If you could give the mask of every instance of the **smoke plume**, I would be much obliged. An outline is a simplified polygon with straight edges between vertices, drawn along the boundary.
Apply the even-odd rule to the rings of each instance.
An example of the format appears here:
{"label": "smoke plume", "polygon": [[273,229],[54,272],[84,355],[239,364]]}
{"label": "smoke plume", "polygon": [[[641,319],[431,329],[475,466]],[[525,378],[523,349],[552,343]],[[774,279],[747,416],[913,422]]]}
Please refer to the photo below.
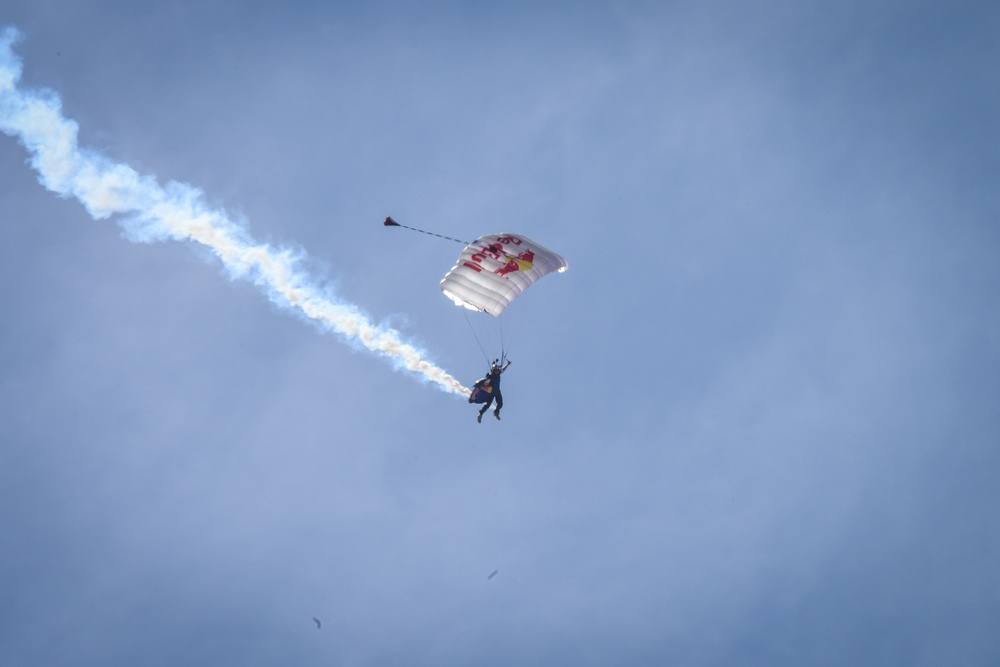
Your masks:
{"label": "smoke plume", "polygon": [[273,302],[300,312],[316,323],[430,381],[446,391],[468,396],[469,390],[442,369],[423,358],[422,352],[402,340],[398,331],[373,324],[357,307],[330,296],[328,290],[319,288],[300,268],[298,253],[256,242],[244,227],[221,210],[208,207],[200,190],[182,183],[169,182],[161,186],[153,176],[139,174],[130,167],[78,146],[78,124],[62,116],[60,97],[49,91],[30,91],[18,89],[23,65],[12,49],[20,34],[13,27],[0,30],[0,131],[17,139],[30,152],[30,161],[42,185],[58,195],[77,199],[96,220],[117,214],[128,238],[134,241],[191,240],[206,247],[219,258],[231,276],[251,281],[261,287]]}

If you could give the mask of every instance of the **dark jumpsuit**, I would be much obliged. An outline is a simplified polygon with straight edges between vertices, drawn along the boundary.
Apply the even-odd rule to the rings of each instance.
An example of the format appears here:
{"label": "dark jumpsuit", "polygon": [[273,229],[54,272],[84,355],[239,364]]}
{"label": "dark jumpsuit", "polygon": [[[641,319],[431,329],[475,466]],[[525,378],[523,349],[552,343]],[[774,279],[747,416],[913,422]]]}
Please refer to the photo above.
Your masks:
{"label": "dark jumpsuit", "polygon": [[500,377],[501,373],[498,371],[489,375],[489,380],[492,390],[487,401],[478,413],[483,414],[488,410],[495,400],[496,404],[495,412],[499,412],[503,405],[502,394],[500,388]]}

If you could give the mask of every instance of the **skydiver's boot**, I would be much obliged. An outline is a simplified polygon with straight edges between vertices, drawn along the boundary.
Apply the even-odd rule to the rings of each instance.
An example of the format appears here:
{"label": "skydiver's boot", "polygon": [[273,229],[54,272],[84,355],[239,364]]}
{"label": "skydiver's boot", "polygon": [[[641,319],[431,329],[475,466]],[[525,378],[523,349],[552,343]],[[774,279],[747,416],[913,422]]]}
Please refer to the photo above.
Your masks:
{"label": "skydiver's boot", "polygon": [[477,416],[477,422],[480,423],[481,423],[482,418],[484,411],[479,411],[478,415]]}
{"label": "skydiver's boot", "polygon": [[497,410],[494,410],[494,414],[497,420],[501,420],[500,415],[499,409],[495,409]]}

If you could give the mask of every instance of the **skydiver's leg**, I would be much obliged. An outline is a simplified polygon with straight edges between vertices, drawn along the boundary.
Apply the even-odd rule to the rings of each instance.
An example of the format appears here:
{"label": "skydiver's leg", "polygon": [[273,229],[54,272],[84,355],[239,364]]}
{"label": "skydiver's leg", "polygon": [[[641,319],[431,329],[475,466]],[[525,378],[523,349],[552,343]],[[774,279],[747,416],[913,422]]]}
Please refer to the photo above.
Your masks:
{"label": "skydiver's leg", "polygon": [[482,416],[489,408],[493,402],[493,396],[491,395],[489,399],[483,406],[479,411],[479,420],[481,421]]}
{"label": "skydiver's leg", "polygon": [[496,407],[494,411],[494,414],[497,419],[500,419],[500,411],[503,405],[503,401],[502,394],[498,389],[495,394],[496,403]]}

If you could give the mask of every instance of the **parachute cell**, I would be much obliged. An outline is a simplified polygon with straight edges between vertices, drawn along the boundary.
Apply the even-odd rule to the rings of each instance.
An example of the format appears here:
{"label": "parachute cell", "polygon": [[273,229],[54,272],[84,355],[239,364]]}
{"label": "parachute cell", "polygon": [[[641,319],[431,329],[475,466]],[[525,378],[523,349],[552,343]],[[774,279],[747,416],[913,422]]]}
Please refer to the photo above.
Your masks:
{"label": "parachute cell", "polygon": [[441,288],[445,295],[457,305],[473,310],[484,312],[496,317],[521,293],[544,276],[553,271],[562,272],[568,268],[567,262],[558,254],[519,234],[504,233],[484,236],[466,247],[459,257],[457,262],[440,283]]}

